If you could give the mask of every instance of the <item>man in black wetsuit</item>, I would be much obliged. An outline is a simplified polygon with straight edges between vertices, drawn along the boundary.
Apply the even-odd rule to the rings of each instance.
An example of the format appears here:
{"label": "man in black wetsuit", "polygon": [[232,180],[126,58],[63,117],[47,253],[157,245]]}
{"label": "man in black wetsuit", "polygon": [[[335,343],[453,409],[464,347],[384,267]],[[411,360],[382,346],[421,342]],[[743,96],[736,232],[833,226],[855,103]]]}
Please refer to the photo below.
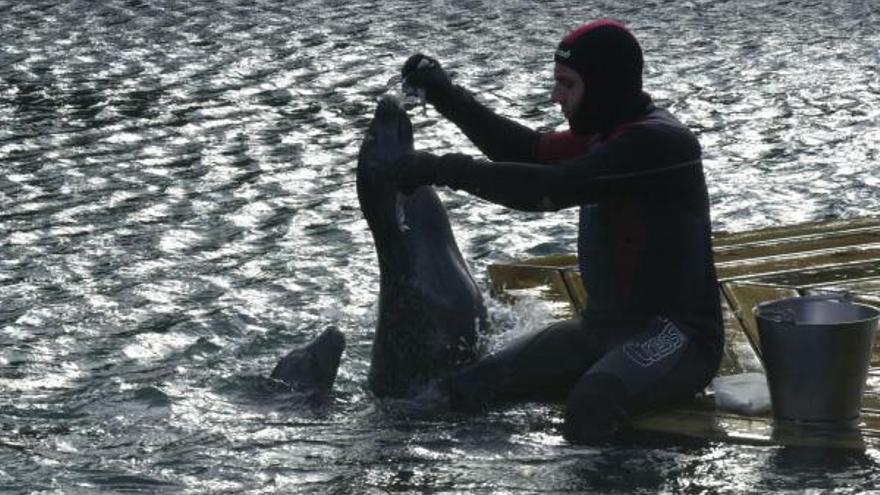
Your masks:
{"label": "man in black wetsuit", "polygon": [[696,137],[667,111],[657,108],[642,90],[642,52],[634,36],[620,23],[602,19],[574,30],[562,40],[555,53],[553,102],[559,103],[571,129],[565,132],[539,133],[489,111],[462,88],[452,83],[437,61],[419,54],[410,58],[402,68],[406,84],[426,90],[427,100],[469,137],[491,162],[459,154],[435,155],[417,151],[398,162],[397,179],[403,191],[424,184],[445,185],[521,211],[552,211],[579,206],[578,263],[587,295],[587,309],[576,319],[559,322],[523,338],[465,368],[442,382],[453,410],[477,411],[495,404],[522,401],[565,401],[564,437],[573,442],[591,442],[607,438],[633,414],[689,398],[706,386],[718,369],[723,346],[720,300],[712,254],[708,196]]}

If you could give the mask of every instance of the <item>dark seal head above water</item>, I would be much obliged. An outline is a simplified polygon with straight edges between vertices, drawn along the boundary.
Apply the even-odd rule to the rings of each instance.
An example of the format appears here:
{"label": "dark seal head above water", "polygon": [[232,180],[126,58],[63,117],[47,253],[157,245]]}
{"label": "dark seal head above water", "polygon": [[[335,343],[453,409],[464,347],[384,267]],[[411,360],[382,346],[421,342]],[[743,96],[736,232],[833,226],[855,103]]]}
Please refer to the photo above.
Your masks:
{"label": "dark seal head above water", "polygon": [[412,123],[396,98],[386,96],[379,103],[360,150],[357,172],[357,188],[360,205],[374,238],[380,269],[380,288],[377,326],[374,339],[368,384],[372,392],[380,397],[403,398],[417,394],[426,383],[476,359],[479,353],[480,331],[486,328],[486,310],[482,296],[456,244],[445,209],[433,188],[428,186],[419,187],[405,194],[399,191],[394,179],[393,166],[402,155],[413,150]]}
{"label": "dark seal head above water", "polygon": [[328,397],[336,377],[342,353],[345,347],[345,337],[336,327],[330,326],[314,340],[302,348],[295,349],[282,358],[271,373],[271,378],[278,382],[282,382],[286,388],[313,401],[322,401]]}

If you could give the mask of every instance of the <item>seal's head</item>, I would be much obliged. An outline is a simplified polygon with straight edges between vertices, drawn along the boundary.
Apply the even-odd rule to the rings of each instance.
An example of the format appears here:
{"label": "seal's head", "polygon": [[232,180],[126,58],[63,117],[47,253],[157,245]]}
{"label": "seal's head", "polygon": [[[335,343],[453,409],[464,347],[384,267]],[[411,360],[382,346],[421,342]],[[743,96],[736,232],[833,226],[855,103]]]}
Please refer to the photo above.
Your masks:
{"label": "seal's head", "polygon": [[558,45],[554,58],[556,65],[554,73],[556,84],[553,95],[553,101],[560,104],[574,133],[584,135],[607,132],[627,117],[627,113],[642,99],[642,80],[643,58],[641,48],[632,33],[617,21],[603,19],[586,24],[567,34]]}
{"label": "seal's head", "polygon": [[285,384],[293,390],[317,398],[325,398],[330,392],[336,377],[342,354],[346,344],[344,335],[336,326],[329,326],[316,339],[304,347],[289,352],[285,357],[281,359],[271,373],[271,378]]}

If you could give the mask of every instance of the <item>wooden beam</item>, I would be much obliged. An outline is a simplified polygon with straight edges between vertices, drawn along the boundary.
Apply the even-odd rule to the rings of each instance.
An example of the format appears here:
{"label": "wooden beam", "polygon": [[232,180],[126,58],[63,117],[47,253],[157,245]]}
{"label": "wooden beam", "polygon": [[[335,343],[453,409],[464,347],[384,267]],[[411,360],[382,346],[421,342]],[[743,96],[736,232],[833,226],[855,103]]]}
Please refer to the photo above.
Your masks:
{"label": "wooden beam", "polygon": [[790,225],[772,227],[756,230],[732,233],[724,232],[717,232],[714,237],[713,244],[717,247],[776,239],[790,238],[816,234],[826,234],[838,231],[843,231],[862,228],[880,227],[880,217],[859,217],[859,218],[817,221]]}
{"label": "wooden beam", "polygon": [[753,308],[760,303],[788,297],[794,297],[800,295],[794,289],[744,283],[729,282],[721,285],[726,299],[741,325],[744,332],[758,356],[761,357],[759,333],[758,325],[753,313]]}
{"label": "wooden beam", "polygon": [[874,226],[828,233],[817,233],[801,236],[778,239],[769,239],[740,244],[726,245],[715,248],[715,263],[725,263],[748,259],[763,258],[790,254],[832,250],[857,246],[865,246],[873,244],[880,244],[880,226]]}

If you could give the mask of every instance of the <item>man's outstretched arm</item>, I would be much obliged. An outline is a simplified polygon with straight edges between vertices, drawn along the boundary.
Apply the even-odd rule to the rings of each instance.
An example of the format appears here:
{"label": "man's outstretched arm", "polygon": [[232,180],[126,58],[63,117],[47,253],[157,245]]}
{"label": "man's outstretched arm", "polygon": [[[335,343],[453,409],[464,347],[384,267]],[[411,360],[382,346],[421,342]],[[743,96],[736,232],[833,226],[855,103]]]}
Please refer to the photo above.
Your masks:
{"label": "man's outstretched arm", "polygon": [[447,73],[435,59],[421,54],[417,54],[410,57],[403,66],[402,73],[404,84],[424,90],[427,100],[446,118],[458,126],[471,141],[492,161],[514,161],[533,162],[538,160],[536,153],[540,137],[539,133],[510,119],[497,114],[481,103],[466,89],[452,83]]}
{"label": "man's outstretched arm", "polygon": [[463,190],[494,203],[525,211],[551,211],[599,201],[605,198],[629,194],[667,194],[680,189],[684,200],[690,191],[690,184],[699,183],[702,179],[699,146],[694,139],[687,147],[675,142],[675,137],[638,129],[626,133],[584,155],[569,161],[553,164],[518,162],[488,162],[460,154],[433,155],[419,151],[409,155],[398,166],[398,182],[405,188],[426,184],[444,185]]}

